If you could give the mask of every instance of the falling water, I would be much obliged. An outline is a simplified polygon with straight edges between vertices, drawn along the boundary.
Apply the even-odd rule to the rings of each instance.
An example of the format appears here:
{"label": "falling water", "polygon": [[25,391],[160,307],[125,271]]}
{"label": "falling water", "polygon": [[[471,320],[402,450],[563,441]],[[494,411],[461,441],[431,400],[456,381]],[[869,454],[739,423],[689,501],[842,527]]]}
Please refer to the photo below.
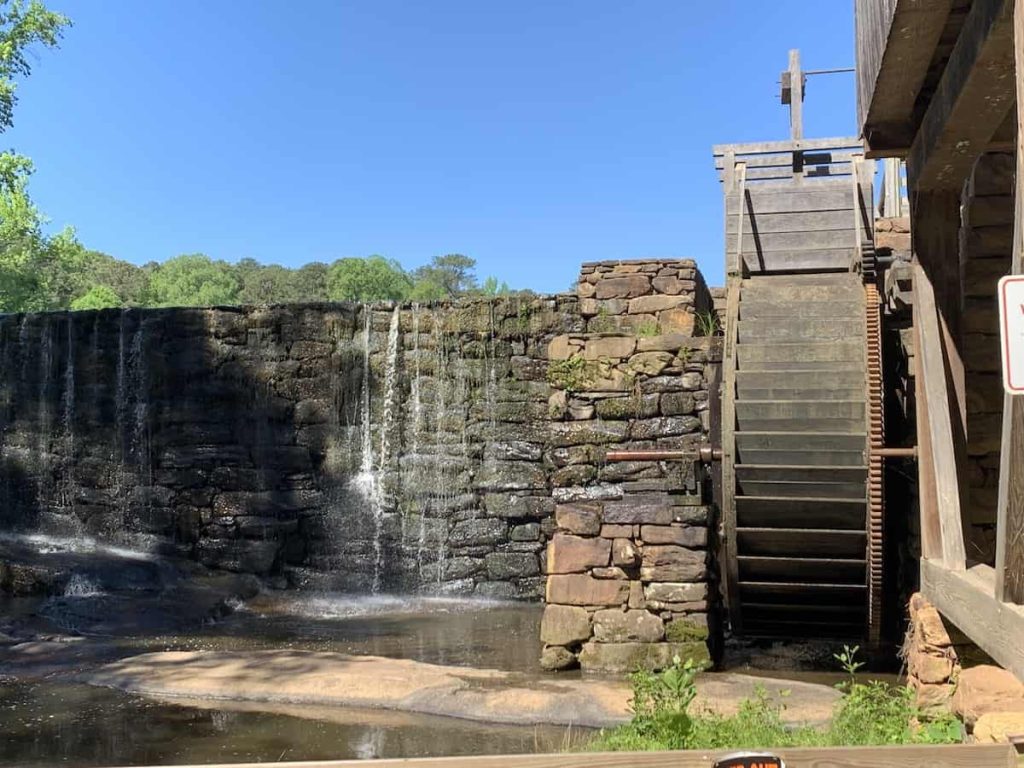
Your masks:
{"label": "falling water", "polygon": [[372,313],[368,305],[364,305],[364,354],[361,393],[361,458],[359,471],[353,481],[355,487],[370,506],[374,527],[374,538],[373,542],[374,562],[372,592],[378,593],[381,585],[381,573],[383,562],[383,509],[379,479],[375,468],[372,433],[370,361],[370,338]]}
{"label": "falling water", "polygon": [[42,327],[40,331],[40,343],[37,398],[38,408],[38,452],[40,465],[37,492],[39,510],[49,509],[52,496],[52,476],[50,438],[52,419],[49,398],[49,386],[52,368],[52,337],[49,315],[42,317]]}
{"label": "falling water", "polygon": [[65,359],[61,422],[63,431],[62,440],[65,456],[65,465],[62,473],[60,502],[64,510],[74,514],[75,482],[74,478],[75,464],[75,438],[74,429],[75,407],[75,355],[73,315],[70,311],[67,315],[66,353]]}
{"label": "falling water", "polygon": [[145,322],[141,316],[133,336],[129,356],[129,378],[134,406],[131,447],[131,451],[136,473],[136,486],[144,488],[145,503],[148,509],[150,502],[150,492],[152,485],[149,431],[149,385],[146,353]]}
{"label": "falling water", "polygon": [[125,530],[129,523],[129,503],[128,494],[129,482],[127,440],[126,442],[128,389],[127,384],[127,351],[125,325],[128,310],[122,309],[119,317],[118,340],[118,355],[115,379],[115,422],[114,447],[117,466],[114,492],[119,514],[121,530]]}
{"label": "falling water", "polygon": [[414,374],[411,382],[412,422],[411,454],[413,458],[412,481],[410,485],[413,495],[416,499],[419,514],[416,559],[418,576],[422,580],[426,542],[426,510],[422,500],[422,491],[418,468],[420,464],[420,443],[423,420],[420,349],[420,306],[414,302],[412,312],[413,351],[414,355]]}

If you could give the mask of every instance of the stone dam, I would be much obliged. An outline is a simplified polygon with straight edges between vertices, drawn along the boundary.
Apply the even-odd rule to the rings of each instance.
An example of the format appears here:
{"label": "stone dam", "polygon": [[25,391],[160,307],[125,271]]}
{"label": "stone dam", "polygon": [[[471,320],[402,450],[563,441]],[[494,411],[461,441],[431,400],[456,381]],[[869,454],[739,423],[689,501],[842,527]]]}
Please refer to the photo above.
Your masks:
{"label": "stone dam", "polygon": [[[552,296],[473,299],[428,306],[343,304],[89,311],[0,316],[0,520],[5,531],[92,539],[196,561],[207,568],[258,575],[268,587],[372,593],[392,592],[525,599],[548,597],[563,607],[639,608],[654,579],[700,585],[679,590],[675,610],[698,614],[707,626],[709,565],[707,528],[713,519],[702,471],[672,462],[604,462],[607,449],[691,449],[707,441],[720,351],[711,314],[713,300],[692,260],[651,260],[584,264],[576,292]],[[565,666],[584,640],[578,627],[562,639],[554,628],[549,664]],[[654,614],[642,632],[608,630],[605,639],[663,640],[665,633]],[[628,510],[653,507],[679,512],[644,531]],[[608,506],[604,526],[594,520],[595,506]]]}

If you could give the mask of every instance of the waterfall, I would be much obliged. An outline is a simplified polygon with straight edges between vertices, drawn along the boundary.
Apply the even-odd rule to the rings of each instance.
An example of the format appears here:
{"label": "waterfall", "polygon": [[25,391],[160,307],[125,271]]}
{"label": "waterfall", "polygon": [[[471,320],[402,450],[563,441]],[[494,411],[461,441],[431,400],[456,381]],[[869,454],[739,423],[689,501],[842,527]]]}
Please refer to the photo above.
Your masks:
{"label": "waterfall", "polygon": [[75,438],[74,429],[75,407],[75,352],[73,314],[68,311],[67,318],[66,346],[61,421],[63,434],[62,441],[65,461],[61,479],[60,505],[74,516],[75,509]]}
{"label": "waterfall", "polygon": [[[368,305],[364,305],[364,353],[361,392],[361,458],[359,471],[353,481],[356,488],[369,505],[374,526],[373,541],[374,563],[373,570],[372,593],[378,593],[381,587],[383,559],[383,507],[381,495],[380,482],[374,460],[372,428],[370,352],[371,320],[372,313]],[[382,436],[382,447],[387,439]]]}
{"label": "waterfall", "polygon": [[115,478],[114,496],[118,509],[119,522],[122,531],[128,528],[130,511],[128,493],[128,454],[126,442],[128,392],[127,379],[127,351],[125,325],[127,310],[122,308],[119,316],[118,337],[118,354],[115,378],[115,403],[114,458],[117,466]]}
{"label": "waterfall", "polygon": [[140,315],[136,329],[133,335],[128,361],[128,374],[134,407],[132,429],[131,452],[136,474],[136,488],[144,488],[144,497],[147,510],[150,505],[150,493],[152,485],[152,470],[150,457],[149,422],[149,376],[146,355],[145,319]]}
{"label": "waterfall", "polygon": [[37,491],[37,501],[39,510],[48,510],[51,505],[53,480],[51,463],[52,459],[50,440],[52,418],[49,399],[49,387],[52,370],[52,335],[49,315],[44,315],[41,319],[37,399],[38,411],[38,443],[39,471]]}
{"label": "waterfall", "polygon": [[412,315],[413,350],[414,358],[414,374],[411,382],[412,420],[411,455],[413,461],[409,486],[411,492],[416,500],[416,506],[419,512],[416,558],[418,577],[422,580],[426,539],[426,511],[423,503],[419,469],[420,463],[420,443],[423,420],[420,350],[420,308],[418,303],[413,303]]}

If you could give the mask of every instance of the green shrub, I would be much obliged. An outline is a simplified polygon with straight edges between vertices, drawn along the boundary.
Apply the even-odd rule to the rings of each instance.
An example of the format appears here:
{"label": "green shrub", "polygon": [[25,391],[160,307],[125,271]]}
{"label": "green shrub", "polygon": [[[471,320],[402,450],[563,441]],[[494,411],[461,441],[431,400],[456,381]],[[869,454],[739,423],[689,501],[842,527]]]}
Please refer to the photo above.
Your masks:
{"label": "green shrub", "polygon": [[547,381],[553,386],[571,393],[581,391],[594,377],[594,366],[580,354],[576,354],[565,360],[551,361],[548,366],[547,373]]}
{"label": "green shrub", "polygon": [[956,743],[962,741],[963,731],[960,721],[951,715],[926,717],[914,704],[912,692],[904,686],[894,686],[875,681],[864,683],[856,682],[855,672],[862,665],[854,659],[858,648],[846,648],[843,654],[837,656],[851,675],[850,680],[839,685],[843,695],[836,705],[831,723],[827,727],[791,726],[783,721],[784,704],[768,695],[764,688],[758,687],[753,698],[742,701],[735,715],[722,715],[710,711],[690,712],[696,693],[696,676],[701,669],[691,661],[681,662],[677,656],[672,666],[660,673],[638,672],[633,675],[632,719],[629,723],[600,733],[584,748],[596,751],[633,751],[683,749],[743,749],[809,746],[853,746]]}

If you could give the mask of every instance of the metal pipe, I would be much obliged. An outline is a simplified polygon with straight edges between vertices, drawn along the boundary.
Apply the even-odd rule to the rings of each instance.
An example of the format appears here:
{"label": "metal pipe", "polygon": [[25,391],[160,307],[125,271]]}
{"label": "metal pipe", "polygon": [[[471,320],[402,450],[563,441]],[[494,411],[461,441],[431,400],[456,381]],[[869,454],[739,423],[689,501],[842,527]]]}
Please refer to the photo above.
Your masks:
{"label": "metal pipe", "polygon": [[722,455],[721,449],[714,448],[710,446],[703,446],[693,451],[667,450],[631,450],[608,451],[605,455],[605,461],[610,462],[645,461],[689,461],[700,460],[706,463],[721,459]]}
{"label": "metal pipe", "polygon": [[884,458],[907,458],[916,459],[918,456],[918,451],[916,446],[910,447],[891,447],[876,449],[872,450],[872,454]]}

